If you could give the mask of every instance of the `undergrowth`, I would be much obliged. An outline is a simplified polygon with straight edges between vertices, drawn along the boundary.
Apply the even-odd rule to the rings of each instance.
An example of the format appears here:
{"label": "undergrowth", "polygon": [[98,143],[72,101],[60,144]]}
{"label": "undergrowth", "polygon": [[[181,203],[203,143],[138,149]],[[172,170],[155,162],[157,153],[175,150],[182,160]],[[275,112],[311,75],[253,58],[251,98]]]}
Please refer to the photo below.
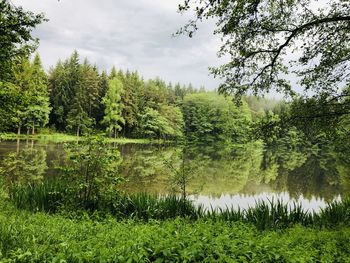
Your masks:
{"label": "undergrowth", "polygon": [[259,231],[254,225],[235,222],[221,221],[204,218],[193,221],[188,219],[178,218],[174,220],[149,220],[148,222],[131,220],[118,221],[113,218],[109,217],[97,221],[90,218],[70,219],[57,214],[53,215],[16,210],[10,207],[1,207],[0,218],[0,262],[7,262],[350,262],[350,229],[346,227],[338,227],[334,229],[323,229],[307,228],[297,225],[284,230],[272,231]]}

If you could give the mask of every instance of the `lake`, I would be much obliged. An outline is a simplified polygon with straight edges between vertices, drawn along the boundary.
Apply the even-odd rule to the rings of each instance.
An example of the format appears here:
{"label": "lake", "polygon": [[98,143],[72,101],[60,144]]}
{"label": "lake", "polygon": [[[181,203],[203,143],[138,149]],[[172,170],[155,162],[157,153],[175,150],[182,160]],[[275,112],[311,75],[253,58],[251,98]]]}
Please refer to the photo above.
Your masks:
{"label": "lake", "polygon": [[[125,182],[120,186],[126,192],[145,192],[161,194],[166,194],[178,191],[178,186],[173,181],[183,162],[187,175],[186,188],[189,197],[194,203],[203,205],[208,208],[238,207],[243,208],[254,206],[257,200],[273,200],[280,199],[291,204],[295,202],[300,202],[305,210],[316,211],[325,206],[327,201],[340,200],[350,189],[350,168],[336,153],[312,148],[295,149],[284,147],[264,148],[261,143],[256,142],[232,147],[219,146],[213,147],[192,148],[183,155],[182,149],[178,147],[169,145],[146,145],[138,144],[110,145],[119,149],[121,161],[118,172],[125,178]],[[11,176],[19,179],[24,176],[34,180],[41,180],[46,177],[58,180],[57,167],[64,165],[66,153],[63,144],[59,144],[36,141],[25,140],[21,141],[0,141],[0,168],[5,171],[4,176]]]}

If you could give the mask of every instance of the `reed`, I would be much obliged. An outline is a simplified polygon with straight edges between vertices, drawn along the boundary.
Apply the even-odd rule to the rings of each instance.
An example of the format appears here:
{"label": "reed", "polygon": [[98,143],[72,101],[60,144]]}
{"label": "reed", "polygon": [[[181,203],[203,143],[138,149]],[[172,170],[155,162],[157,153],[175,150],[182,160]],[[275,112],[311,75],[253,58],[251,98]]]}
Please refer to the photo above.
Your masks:
{"label": "reed", "polygon": [[319,214],[314,215],[315,221],[320,225],[328,226],[332,226],[342,224],[350,225],[350,199],[345,199],[341,201],[336,201],[328,203],[326,207],[323,210],[322,208]]}
{"label": "reed", "polygon": [[[300,204],[294,203],[291,205],[284,203],[280,200],[257,201],[255,206],[244,209],[230,207],[214,209],[215,208],[206,209],[202,206],[196,206],[190,201],[174,195],[153,195],[145,193],[131,194],[119,193],[107,200],[102,198],[96,201],[96,205],[94,209],[86,212],[91,213],[107,214],[119,219],[133,218],[147,221],[152,219],[159,220],[165,220],[180,217],[188,218],[192,220],[203,219],[218,221],[227,221],[234,222],[238,221],[255,225],[259,229],[275,229],[286,228],[298,224],[305,226],[331,227],[339,225],[350,225],[350,199],[328,203],[326,208],[322,209],[319,213],[314,213],[304,210]],[[70,211],[85,210],[74,198],[74,193],[68,193],[64,184],[56,181],[48,181],[38,184],[15,185],[9,188],[8,195],[10,199],[17,208],[33,211],[42,211],[52,213],[59,211],[72,212]]]}
{"label": "reed", "polygon": [[64,203],[64,199],[66,190],[66,186],[58,181],[45,181],[41,183],[15,184],[11,185],[8,189],[8,194],[10,199],[16,207],[20,209],[24,209],[32,211],[43,211],[53,213],[57,212]]}
{"label": "reed", "polygon": [[186,200],[174,195],[152,195],[145,193],[138,193],[140,194],[126,195],[128,194],[119,195],[114,205],[114,209],[113,213],[119,217],[123,218],[127,218],[129,217],[146,220],[153,219],[163,220],[171,218],[181,217],[198,218],[198,209],[190,201]]}

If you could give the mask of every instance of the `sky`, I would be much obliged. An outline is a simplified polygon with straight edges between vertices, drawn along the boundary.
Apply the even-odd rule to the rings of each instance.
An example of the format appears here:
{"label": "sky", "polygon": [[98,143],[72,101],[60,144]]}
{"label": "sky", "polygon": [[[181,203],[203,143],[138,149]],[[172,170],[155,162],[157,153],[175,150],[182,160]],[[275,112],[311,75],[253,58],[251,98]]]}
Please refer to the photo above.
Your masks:
{"label": "sky", "polygon": [[191,38],[184,36],[175,37],[171,36],[191,17],[178,14],[177,7],[181,0],[66,0],[12,0],[13,4],[36,13],[43,12],[49,20],[40,25],[33,31],[33,35],[41,40],[38,50],[46,70],[55,65],[59,59],[63,60],[71,55],[74,50],[78,51],[82,58],[87,57],[90,62],[97,65],[101,69],[110,70],[114,65],[117,69],[137,71],[146,79],[159,77],[167,82],[187,84],[191,83],[198,88],[202,86],[209,90],[216,89],[220,81],[209,74],[208,67],[221,64],[216,54],[220,46],[220,39],[213,35],[214,24],[209,22],[202,24],[198,32]]}

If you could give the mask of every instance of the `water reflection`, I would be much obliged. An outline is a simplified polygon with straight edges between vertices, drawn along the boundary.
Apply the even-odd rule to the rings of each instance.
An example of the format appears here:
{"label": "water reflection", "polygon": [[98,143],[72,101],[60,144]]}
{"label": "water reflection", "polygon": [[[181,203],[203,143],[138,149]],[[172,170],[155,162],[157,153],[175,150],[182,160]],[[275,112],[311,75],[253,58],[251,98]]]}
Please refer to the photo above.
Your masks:
{"label": "water reflection", "polygon": [[33,181],[38,181],[42,180],[48,168],[46,160],[47,155],[46,150],[42,148],[34,147],[34,142],[27,143],[23,149],[20,149],[20,145],[17,140],[16,147],[16,151],[10,151],[2,158],[0,168],[0,174],[5,177],[5,180],[13,182],[16,181],[21,183],[25,183]]}
{"label": "water reflection", "polygon": [[[321,209],[326,207],[326,202],[324,198],[317,197],[313,196],[310,198],[306,198],[302,195],[296,198],[290,196],[288,192],[277,193],[269,192],[262,192],[262,193],[253,195],[241,194],[237,194],[233,195],[223,194],[218,197],[211,197],[204,195],[192,195],[188,197],[196,204],[199,205],[203,205],[206,209],[217,208],[225,209],[227,208],[242,209],[246,209],[250,207],[254,207],[256,203],[260,200],[271,201],[275,200],[280,200],[284,203],[289,203],[292,208],[295,202],[296,204],[301,203],[304,211],[315,212],[319,212]],[[333,197],[333,200],[341,201],[341,196],[340,195]]]}
{"label": "water reflection", "polygon": [[[265,149],[261,143],[256,142],[235,147],[222,145],[215,148],[211,147],[192,148],[186,152],[185,166],[191,170],[191,175],[187,183],[187,190],[196,203],[202,203],[209,207],[239,206],[243,208],[254,205],[255,200],[279,198],[285,201],[300,201],[306,209],[316,210],[324,206],[326,202],[342,196],[350,191],[350,167],[348,159],[339,157],[337,153],[328,149],[291,148],[286,145],[269,149]],[[171,179],[175,169],[181,167],[183,148],[170,146],[135,145],[118,145],[123,160],[119,167],[119,173],[128,181],[120,187],[126,191],[135,192],[169,193],[174,190],[171,183]],[[31,141],[5,141],[0,143],[0,171],[2,175],[10,180],[19,180],[23,182],[56,176],[55,166],[63,164],[65,155],[63,144],[50,144]]]}

